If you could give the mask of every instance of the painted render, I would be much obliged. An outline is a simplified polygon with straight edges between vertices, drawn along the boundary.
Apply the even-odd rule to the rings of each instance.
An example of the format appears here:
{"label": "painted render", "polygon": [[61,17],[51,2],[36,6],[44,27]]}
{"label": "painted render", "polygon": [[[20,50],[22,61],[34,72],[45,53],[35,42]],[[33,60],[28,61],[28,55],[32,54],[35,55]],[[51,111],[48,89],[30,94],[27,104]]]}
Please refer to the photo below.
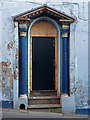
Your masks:
{"label": "painted render", "polygon": [[[18,82],[18,36],[15,34],[19,32],[18,31],[17,27],[18,27],[17,23],[14,23],[12,16],[14,16],[21,13],[39,6],[45,4],[62,12],[64,12],[68,15],[74,18],[76,20],[70,26],[70,42],[69,40],[70,48],[70,96],[64,95],[61,96],[62,107],[62,111],[65,112],[75,112],[77,108],[78,109],[88,108],[90,105],[90,99],[88,99],[88,51],[88,2],[78,2],[80,3],[72,2],[62,2],[54,0],[49,1],[49,0],[38,1],[34,0],[33,1],[29,0],[31,1],[22,1],[24,2],[16,1],[1,1],[0,4],[0,17],[1,15],[0,24],[0,39],[1,37],[0,46],[0,57],[1,55],[0,59],[0,88],[2,85],[2,96],[1,100],[4,101],[14,102],[16,100],[15,98],[19,99],[22,101],[26,101],[27,103],[27,99],[21,99],[16,97],[19,95],[15,95],[13,91],[15,91],[18,87],[14,85]],[[18,107],[19,109],[19,103],[18,103],[16,108]]]}

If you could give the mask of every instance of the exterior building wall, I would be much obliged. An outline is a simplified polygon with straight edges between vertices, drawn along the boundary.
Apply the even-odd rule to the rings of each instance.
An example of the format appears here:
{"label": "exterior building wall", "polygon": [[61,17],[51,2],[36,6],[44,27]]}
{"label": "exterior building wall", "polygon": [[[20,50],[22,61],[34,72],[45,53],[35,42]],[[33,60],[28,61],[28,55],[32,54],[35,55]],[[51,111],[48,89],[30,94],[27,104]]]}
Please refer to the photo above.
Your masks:
{"label": "exterior building wall", "polygon": [[[0,6],[0,17],[1,15],[0,24],[0,35],[1,39],[0,44],[0,52],[2,57],[0,57],[0,82],[0,86],[2,86],[2,100],[5,101],[13,101],[14,97],[13,90],[13,83],[18,81],[18,37],[15,36],[14,31],[14,30],[16,27],[13,21],[12,16],[14,16],[18,14],[32,9],[41,5],[46,4],[51,7],[56,9],[62,12],[64,12],[68,15],[73,17],[76,19],[75,22],[70,25],[70,38],[69,42],[70,48],[70,96],[68,97],[63,95],[62,98],[63,111],[67,112],[69,106],[70,107],[71,105],[71,109],[69,112],[75,112],[75,109],[84,108],[88,108],[88,104],[90,104],[89,100],[88,99],[88,54],[88,2],[82,2],[78,3],[74,2],[62,2],[59,0],[58,2],[54,0],[48,1],[50,0],[44,0],[42,1],[38,0],[35,0],[31,1],[22,1],[24,2],[16,1],[1,1]],[[67,100],[69,104],[67,106]]]}

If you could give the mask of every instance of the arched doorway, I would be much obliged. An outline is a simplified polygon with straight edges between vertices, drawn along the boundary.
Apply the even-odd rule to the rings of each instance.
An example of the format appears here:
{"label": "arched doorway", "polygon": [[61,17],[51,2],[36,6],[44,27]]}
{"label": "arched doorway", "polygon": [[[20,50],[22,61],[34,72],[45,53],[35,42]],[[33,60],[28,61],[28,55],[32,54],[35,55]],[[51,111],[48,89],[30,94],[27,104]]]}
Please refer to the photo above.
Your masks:
{"label": "arched doorway", "polygon": [[54,25],[47,21],[39,21],[35,23],[32,27],[30,31],[30,91],[35,90],[57,90],[57,33],[56,29]]}
{"label": "arched doorway", "polygon": [[[60,78],[61,71],[60,73],[61,69],[60,67],[61,65],[60,64],[61,60],[60,55],[61,57],[61,44],[60,44],[62,39],[61,38],[61,32],[60,31],[61,27],[55,20],[51,18],[46,16],[42,16],[42,17],[37,18],[32,21],[29,25],[28,30],[28,92],[29,94],[32,89],[32,81],[30,81],[30,74],[32,74],[30,71],[30,65],[31,61],[30,56],[30,43],[31,39],[30,34],[31,29],[34,24],[41,21],[46,21],[50,23],[48,24],[51,24],[54,28],[56,30],[57,40],[57,79],[55,80],[58,80],[54,82],[58,83],[55,85],[55,90],[59,91],[58,92],[59,95],[60,93],[60,88],[61,90],[60,85],[61,82],[60,81],[61,76]],[[53,35],[53,32],[52,33]]]}

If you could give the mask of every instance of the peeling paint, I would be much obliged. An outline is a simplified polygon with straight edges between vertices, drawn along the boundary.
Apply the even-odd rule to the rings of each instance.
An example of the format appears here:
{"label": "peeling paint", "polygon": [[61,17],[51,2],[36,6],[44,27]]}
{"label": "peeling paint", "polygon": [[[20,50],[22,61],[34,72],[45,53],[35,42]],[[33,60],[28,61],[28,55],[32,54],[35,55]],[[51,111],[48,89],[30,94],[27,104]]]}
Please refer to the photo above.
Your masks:
{"label": "peeling paint", "polygon": [[16,55],[15,55],[18,60],[18,48],[16,48]]}
{"label": "peeling paint", "polygon": [[84,95],[80,98],[84,98],[85,96]]}
{"label": "peeling paint", "polygon": [[9,51],[13,46],[13,42],[11,41],[12,42],[8,43],[7,47]]}
{"label": "peeling paint", "polygon": [[14,71],[14,79],[17,80],[18,78],[18,68],[16,66],[16,69]]}
{"label": "peeling paint", "polygon": [[[2,71],[2,79],[0,80],[2,87],[2,93],[4,93],[2,97],[9,99],[10,99],[14,96],[11,96],[11,92],[13,84],[13,77],[12,68],[10,68],[11,62],[7,62],[3,61],[1,62],[0,63],[0,68]],[[8,94],[7,96],[7,92],[4,91],[8,91]]]}
{"label": "peeling paint", "polygon": [[90,105],[90,100],[87,101],[88,105]]}

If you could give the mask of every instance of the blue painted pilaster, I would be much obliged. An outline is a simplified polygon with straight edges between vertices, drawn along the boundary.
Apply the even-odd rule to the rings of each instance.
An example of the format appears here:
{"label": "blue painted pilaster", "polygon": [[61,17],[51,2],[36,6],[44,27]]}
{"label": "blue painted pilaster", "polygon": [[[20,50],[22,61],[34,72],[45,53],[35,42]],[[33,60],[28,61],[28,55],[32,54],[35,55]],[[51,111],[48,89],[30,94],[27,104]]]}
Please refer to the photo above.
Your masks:
{"label": "blue painted pilaster", "polygon": [[69,57],[68,52],[69,54],[68,47],[68,36],[69,26],[67,25],[63,25],[62,28],[62,53],[63,51],[62,58],[62,93],[64,94],[68,94],[69,92]]}
{"label": "blue painted pilaster", "polygon": [[19,77],[20,83],[19,81],[20,85],[20,91],[19,89],[20,94],[20,97],[26,97],[26,77],[27,73],[25,72],[27,72],[26,65],[27,60],[26,55],[26,51],[27,53],[26,48],[26,26],[27,28],[26,24],[20,24],[19,27],[20,36],[19,45]]}

